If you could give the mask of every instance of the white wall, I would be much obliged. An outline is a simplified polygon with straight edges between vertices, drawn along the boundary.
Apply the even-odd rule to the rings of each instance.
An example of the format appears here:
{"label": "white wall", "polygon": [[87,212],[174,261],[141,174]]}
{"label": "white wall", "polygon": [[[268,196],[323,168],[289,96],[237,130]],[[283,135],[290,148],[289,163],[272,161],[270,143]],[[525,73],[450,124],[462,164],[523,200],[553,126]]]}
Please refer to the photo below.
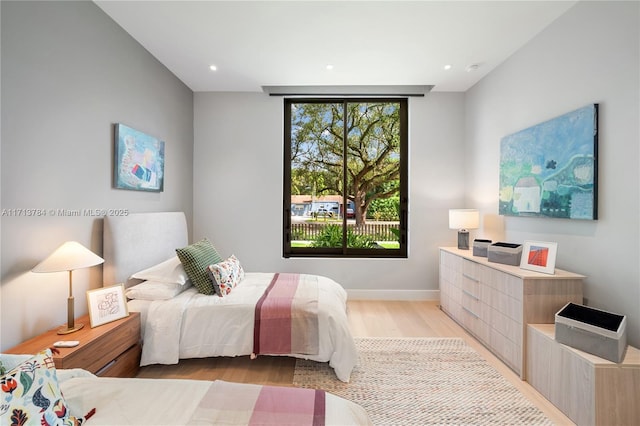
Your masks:
{"label": "white wall", "polygon": [[[585,294],[588,305],[628,315],[628,340],[636,346],[640,346],[640,237],[639,182],[640,54],[640,2],[592,2],[580,2],[470,90],[466,97],[466,132],[467,162],[470,171],[466,191],[468,204],[482,208],[485,235],[496,240],[520,243],[527,240],[558,241],[557,267],[587,275]],[[598,221],[589,221],[514,217],[498,217],[499,140],[504,136],[591,103],[600,103],[599,130],[599,156]]]}
{"label": "white wall", "polygon": [[[63,217],[49,213],[50,209],[128,209],[132,212],[183,210],[190,219],[192,207],[193,110],[193,93],[97,7],[91,2],[2,2],[1,7],[1,80],[2,86],[1,207],[5,212],[1,218],[1,274],[0,349],[5,349],[46,330],[66,322],[66,299],[68,295],[67,273],[35,274],[28,271],[65,241],[77,240],[98,254],[102,253],[102,219],[89,216]],[[161,194],[112,189],[113,123],[121,122],[165,140],[165,190]],[[74,272],[75,311],[78,316],[87,312],[85,291],[101,286],[101,266]],[[48,215],[37,217],[11,216],[10,209],[44,209]]]}
{"label": "white wall", "polygon": [[[254,93],[199,93],[194,95],[91,2],[2,2],[1,6],[2,82],[1,208],[127,208],[133,211],[183,210],[193,218],[193,239],[209,236],[225,256],[235,253],[250,271],[302,271],[330,275],[354,294],[368,295],[367,290],[389,291],[388,297],[432,296],[438,290],[437,246],[456,244],[456,232],[447,229],[447,210],[452,207],[480,207],[483,227],[470,236],[517,242],[532,238],[559,242],[558,266],[587,275],[586,294],[589,304],[629,315],[630,342],[640,347],[640,302],[639,173],[639,11],[637,2],[581,2],[464,95],[436,92],[410,100],[410,234],[408,259],[283,259],[281,243],[283,116],[282,99]],[[600,219],[596,222],[525,218],[504,218],[497,215],[499,141],[503,136],[592,102],[600,102]],[[102,221],[89,217],[1,217],[0,350],[66,321],[66,274],[33,274],[28,271],[65,240],[76,239],[100,254]],[[111,189],[112,123],[123,122],[167,141],[165,193],[156,194]],[[97,267],[75,273],[76,313],[86,313],[85,290],[100,287],[101,269]]]}
{"label": "white wall", "polygon": [[258,93],[196,93],[194,103],[194,239],[209,237],[224,257],[235,253],[248,271],[286,271],[324,274],[338,281],[353,294],[367,294],[366,290],[388,291],[387,297],[437,297],[438,281],[438,245],[455,245],[457,233],[448,229],[448,208],[461,206],[464,196],[462,153],[464,94],[432,93],[423,98],[410,98],[409,137],[410,165],[409,259],[286,259],[282,258],[283,126],[283,99]]}

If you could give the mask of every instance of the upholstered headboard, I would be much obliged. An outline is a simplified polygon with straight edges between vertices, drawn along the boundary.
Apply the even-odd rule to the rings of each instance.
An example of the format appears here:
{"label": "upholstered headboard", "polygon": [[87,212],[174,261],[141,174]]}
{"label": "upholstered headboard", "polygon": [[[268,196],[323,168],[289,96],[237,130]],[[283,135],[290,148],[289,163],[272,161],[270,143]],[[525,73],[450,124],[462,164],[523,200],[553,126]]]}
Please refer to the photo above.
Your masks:
{"label": "upholstered headboard", "polygon": [[158,212],[156,213],[140,213],[119,217],[105,217],[103,231],[103,256],[105,261],[103,267],[103,285],[106,286],[118,283],[126,283],[127,279],[134,273],[152,266],[168,259],[176,254],[174,249],[186,246],[188,242],[188,235],[186,219],[183,212]]}

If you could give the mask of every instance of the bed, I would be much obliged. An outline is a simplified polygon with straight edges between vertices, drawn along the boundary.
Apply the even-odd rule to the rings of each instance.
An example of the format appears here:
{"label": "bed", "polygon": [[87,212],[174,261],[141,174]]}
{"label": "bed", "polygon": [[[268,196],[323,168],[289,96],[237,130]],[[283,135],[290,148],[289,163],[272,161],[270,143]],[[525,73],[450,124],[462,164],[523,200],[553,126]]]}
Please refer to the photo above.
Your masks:
{"label": "bed", "polygon": [[[185,216],[182,212],[135,213],[124,217],[104,217],[103,281],[105,286],[120,283],[128,287],[127,295],[135,299],[127,301],[129,310],[141,312],[143,343],[141,366],[153,364],[176,364],[180,359],[222,356],[236,356],[281,355],[329,363],[340,380],[348,383],[351,372],[357,361],[357,351],[348,324],[346,309],[346,291],[332,279],[323,276],[257,272],[243,272],[243,278],[233,291],[223,297],[201,294],[199,287],[181,288],[177,295],[169,294],[161,300],[149,300],[145,297],[132,296],[141,284],[146,285],[149,281],[142,282],[131,280],[132,276],[157,279],[153,276],[136,274],[175,259],[177,248],[188,246],[188,234]],[[313,320],[306,317],[294,320],[299,332],[313,322],[316,338],[295,339],[277,348],[269,345],[275,341],[272,329],[266,328],[270,320],[259,309],[264,298],[278,281],[286,281],[283,286],[292,280],[297,280],[299,286],[309,285],[308,298],[299,303],[307,305],[312,304],[317,313]],[[219,264],[225,264],[230,258]]]}
{"label": "bed", "polygon": [[97,377],[87,371],[79,369],[55,369],[49,349],[35,355],[12,355],[0,354],[0,362],[8,369],[4,375],[0,374],[1,389],[0,424],[40,424],[77,425],[85,422],[89,425],[182,425],[190,424],[211,425],[248,425],[253,424],[290,425],[371,425],[366,412],[358,405],[337,396],[319,390],[200,380],[117,378]]}

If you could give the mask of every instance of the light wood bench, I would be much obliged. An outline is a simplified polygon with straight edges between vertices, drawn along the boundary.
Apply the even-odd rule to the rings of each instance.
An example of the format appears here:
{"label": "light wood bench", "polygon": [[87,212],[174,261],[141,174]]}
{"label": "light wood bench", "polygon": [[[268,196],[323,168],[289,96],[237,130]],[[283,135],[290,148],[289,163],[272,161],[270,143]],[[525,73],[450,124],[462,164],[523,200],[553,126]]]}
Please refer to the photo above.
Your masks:
{"label": "light wood bench", "polygon": [[640,423],[640,350],[629,345],[622,363],[616,363],[562,344],[555,340],[555,324],[529,324],[527,332],[528,336],[527,357],[527,381],[544,396],[578,425],[636,425]]}

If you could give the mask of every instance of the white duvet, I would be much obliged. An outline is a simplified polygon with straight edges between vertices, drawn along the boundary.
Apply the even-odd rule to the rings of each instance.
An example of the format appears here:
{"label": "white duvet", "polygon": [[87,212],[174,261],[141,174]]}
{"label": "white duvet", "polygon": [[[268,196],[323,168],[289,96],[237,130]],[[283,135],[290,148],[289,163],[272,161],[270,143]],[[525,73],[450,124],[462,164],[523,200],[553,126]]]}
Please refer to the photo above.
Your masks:
{"label": "white duvet", "polygon": [[[81,416],[95,408],[95,414],[87,421],[87,425],[184,425],[194,423],[191,419],[201,400],[213,382],[196,380],[163,379],[107,378],[98,378],[87,372],[68,379],[64,378],[64,370],[58,370],[61,389],[72,414]],[[327,425],[370,425],[370,420],[364,409],[356,404],[326,392],[326,405],[325,420]],[[207,421],[198,420],[196,424],[220,424],[219,419]],[[230,425],[248,423],[243,420],[229,421],[224,423]],[[239,386],[251,387],[256,385],[247,384]],[[214,382],[223,385],[225,382]]]}
{"label": "white duvet", "polygon": [[[226,297],[202,295],[193,286],[172,299],[152,302],[137,300],[129,301],[129,310],[141,312],[143,327],[143,345],[141,366],[153,364],[176,364],[180,359],[219,356],[237,356],[250,355],[253,350],[253,337],[255,304],[271,281],[274,273],[246,273],[242,282]],[[329,363],[340,380],[348,382],[351,372],[357,361],[357,350],[348,325],[346,310],[347,293],[339,284],[327,277],[318,276],[319,292],[318,308],[319,316],[320,349],[318,355],[289,354],[294,357]]]}

